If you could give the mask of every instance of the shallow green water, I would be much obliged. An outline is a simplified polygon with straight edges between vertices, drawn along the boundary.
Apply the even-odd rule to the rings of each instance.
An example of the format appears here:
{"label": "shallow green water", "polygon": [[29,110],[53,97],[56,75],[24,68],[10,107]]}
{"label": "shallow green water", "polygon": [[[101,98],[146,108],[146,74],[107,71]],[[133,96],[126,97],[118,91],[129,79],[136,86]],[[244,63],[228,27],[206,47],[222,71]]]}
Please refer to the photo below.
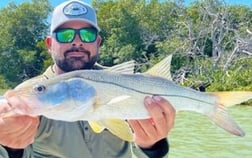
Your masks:
{"label": "shallow green water", "polygon": [[169,158],[232,158],[236,157],[247,158],[252,158],[252,107],[246,106],[236,106],[228,109],[231,115],[246,133],[246,137],[240,137],[234,136],[228,133],[222,129],[211,123],[208,118],[198,114],[187,112],[181,112],[177,114],[176,119],[175,126],[169,135],[170,151]]}

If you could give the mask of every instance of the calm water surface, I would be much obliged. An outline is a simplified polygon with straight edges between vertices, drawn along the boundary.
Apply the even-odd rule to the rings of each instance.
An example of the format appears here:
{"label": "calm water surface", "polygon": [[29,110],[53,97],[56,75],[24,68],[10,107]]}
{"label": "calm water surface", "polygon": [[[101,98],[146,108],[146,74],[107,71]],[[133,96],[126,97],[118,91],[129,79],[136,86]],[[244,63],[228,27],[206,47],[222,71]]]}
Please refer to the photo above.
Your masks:
{"label": "calm water surface", "polygon": [[208,118],[198,114],[189,112],[181,112],[177,114],[175,126],[169,135],[170,151],[169,158],[233,158],[237,157],[246,158],[252,158],[252,107],[246,106],[238,106],[227,109],[231,115],[246,133],[246,137],[240,137],[234,136],[228,133],[222,129],[211,123]]}

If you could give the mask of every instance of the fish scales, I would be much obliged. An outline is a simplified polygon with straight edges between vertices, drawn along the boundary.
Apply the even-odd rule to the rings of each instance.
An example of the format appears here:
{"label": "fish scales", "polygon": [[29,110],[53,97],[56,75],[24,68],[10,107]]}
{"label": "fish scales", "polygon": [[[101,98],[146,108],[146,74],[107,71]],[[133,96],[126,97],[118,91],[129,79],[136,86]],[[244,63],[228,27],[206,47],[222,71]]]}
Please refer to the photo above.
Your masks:
{"label": "fish scales", "polygon": [[111,72],[107,71],[93,70],[79,70],[54,76],[46,80],[34,80],[28,81],[15,88],[15,90],[19,96],[29,107],[32,111],[22,111],[22,109],[14,108],[9,111],[0,114],[0,117],[7,117],[15,115],[43,115],[51,119],[66,121],[70,121],[87,120],[90,124],[93,130],[99,133],[105,128],[109,130],[114,134],[123,139],[128,141],[132,141],[131,130],[125,122],[125,120],[132,119],[142,119],[151,118],[144,105],[143,101],[146,96],[150,96],[157,95],[163,97],[168,100],[177,112],[183,110],[196,112],[206,116],[217,125],[230,133],[239,136],[243,136],[246,134],[233,119],[229,114],[226,108],[243,102],[252,99],[252,92],[248,91],[226,92],[201,92],[185,87],[176,84],[171,81],[171,76],[169,72],[171,57],[167,57],[159,63],[155,65],[149,70],[142,74],[132,74],[133,69],[124,64],[122,65],[128,69],[122,73],[118,73],[117,70],[124,70],[119,67],[113,68],[112,66]]}

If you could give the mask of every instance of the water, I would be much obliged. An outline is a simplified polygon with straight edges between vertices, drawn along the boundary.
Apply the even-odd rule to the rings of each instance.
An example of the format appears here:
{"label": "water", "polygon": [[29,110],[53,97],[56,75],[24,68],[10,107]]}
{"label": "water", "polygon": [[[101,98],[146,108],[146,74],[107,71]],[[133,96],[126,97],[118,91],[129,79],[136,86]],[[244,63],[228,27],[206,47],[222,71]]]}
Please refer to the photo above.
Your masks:
{"label": "water", "polygon": [[236,121],[246,133],[246,137],[241,137],[233,136],[217,126],[211,123],[208,118],[198,114],[194,113],[186,112],[182,112],[178,113],[176,117],[175,126],[169,135],[170,149],[169,158],[193,158],[197,157],[202,158],[231,158],[235,157],[250,158],[252,157],[252,125],[251,121],[252,117],[252,107],[246,106],[237,106],[235,107],[229,108],[229,112]]}

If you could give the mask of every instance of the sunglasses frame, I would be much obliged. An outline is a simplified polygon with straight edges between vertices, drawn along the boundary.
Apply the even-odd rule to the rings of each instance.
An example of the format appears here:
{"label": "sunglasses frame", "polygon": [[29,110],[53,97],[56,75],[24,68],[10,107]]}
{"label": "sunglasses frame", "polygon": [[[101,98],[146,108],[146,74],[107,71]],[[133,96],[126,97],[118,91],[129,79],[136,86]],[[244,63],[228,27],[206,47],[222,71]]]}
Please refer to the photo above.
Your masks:
{"label": "sunglasses frame", "polygon": [[[80,39],[83,43],[92,43],[97,39],[98,35],[98,30],[96,28],[90,27],[84,27],[79,29],[69,28],[62,28],[56,29],[53,33],[54,38],[58,41],[56,42],[63,43],[72,43],[76,37],[76,34],[78,34]],[[71,41],[65,41],[67,42],[60,41],[58,35],[59,37],[58,33],[64,30],[72,30],[74,31],[74,35]],[[94,31],[95,35],[95,36],[94,40],[90,41],[87,41],[83,40],[81,34],[80,35],[81,30],[88,30],[89,32]]]}

